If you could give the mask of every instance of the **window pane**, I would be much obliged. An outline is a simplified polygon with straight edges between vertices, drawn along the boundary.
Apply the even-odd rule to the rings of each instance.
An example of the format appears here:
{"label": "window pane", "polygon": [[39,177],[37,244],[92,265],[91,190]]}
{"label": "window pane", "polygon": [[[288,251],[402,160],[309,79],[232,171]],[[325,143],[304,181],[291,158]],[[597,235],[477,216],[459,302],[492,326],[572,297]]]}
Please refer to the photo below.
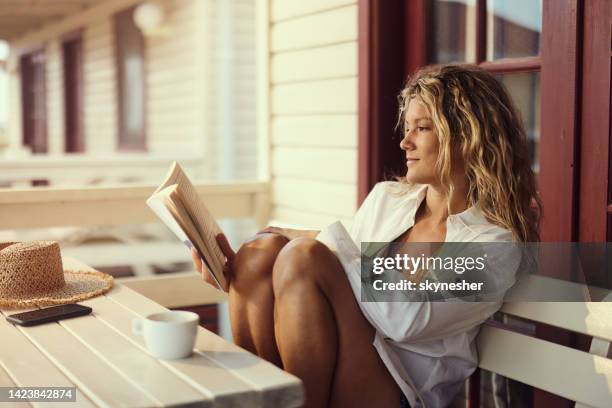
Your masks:
{"label": "window pane", "polygon": [[144,39],[142,32],[135,24],[133,18],[134,8],[115,14],[115,36],[122,40],[117,42],[116,59],[118,76],[119,118],[119,148],[145,150],[146,146],[145,125],[145,107],[144,94],[145,90]]}
{"label": "window pane", "polygon": [[432,63],[467,62],[475,62],[476,48],[476,13],[475,0],[436,0],[431,3],[430,18],[428,29],[428,61]]}
{"label": "window pane", "polygon": [[537,56],[540,52],[540,45],[542,21],[542,0],[487,0],[487,60],[494,60],[504,58],[511,58],[531,56]]}
{"label": "window pane", "polygon": [[531,72],[529,73],[505,74],[498,75],[495,77],[504,84],[510,93],[513,100],[521,115],[527,134],[532,166],[536,173],[539,169],[539,151],[540,129],[540,72]]}

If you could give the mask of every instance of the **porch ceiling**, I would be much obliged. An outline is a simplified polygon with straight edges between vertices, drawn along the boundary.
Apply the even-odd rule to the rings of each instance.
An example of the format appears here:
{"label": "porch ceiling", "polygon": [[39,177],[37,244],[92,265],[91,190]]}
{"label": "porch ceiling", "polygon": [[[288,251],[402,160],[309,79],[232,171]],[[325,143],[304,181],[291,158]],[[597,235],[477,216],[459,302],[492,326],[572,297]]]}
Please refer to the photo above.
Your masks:
{"label": "porch ceiling", "polygon": [[58,20],[68,15],[79,11],[100,0],[0,0],[0,39],[9,40],[22,35],[31,30],[36,29],[51,21]]}

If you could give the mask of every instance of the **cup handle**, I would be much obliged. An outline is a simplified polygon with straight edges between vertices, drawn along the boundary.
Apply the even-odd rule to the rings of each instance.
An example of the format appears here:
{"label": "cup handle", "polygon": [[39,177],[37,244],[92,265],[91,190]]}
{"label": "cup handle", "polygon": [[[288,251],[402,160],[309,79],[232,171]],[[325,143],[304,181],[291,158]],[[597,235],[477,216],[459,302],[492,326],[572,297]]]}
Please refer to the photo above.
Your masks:
{"label": "cup handle", "polygon": [[134,334],[138,336],[142,336],[143,334],[143,325],[142,318],[133,318],[132,321],[132,330]]}

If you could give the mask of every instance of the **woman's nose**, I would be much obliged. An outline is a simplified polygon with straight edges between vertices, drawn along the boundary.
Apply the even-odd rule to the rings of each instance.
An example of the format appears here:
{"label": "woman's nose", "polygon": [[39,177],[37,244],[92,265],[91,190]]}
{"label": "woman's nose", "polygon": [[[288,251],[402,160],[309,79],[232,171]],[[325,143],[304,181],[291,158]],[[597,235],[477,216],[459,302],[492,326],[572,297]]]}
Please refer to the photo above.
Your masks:
{"label": "woman's nose", "polygon": [[412,139],[411,136],[410,132],[405,132],[403,138],[400,142],[400,148],[404,150],[413,150],[415,146],[411,139]]}

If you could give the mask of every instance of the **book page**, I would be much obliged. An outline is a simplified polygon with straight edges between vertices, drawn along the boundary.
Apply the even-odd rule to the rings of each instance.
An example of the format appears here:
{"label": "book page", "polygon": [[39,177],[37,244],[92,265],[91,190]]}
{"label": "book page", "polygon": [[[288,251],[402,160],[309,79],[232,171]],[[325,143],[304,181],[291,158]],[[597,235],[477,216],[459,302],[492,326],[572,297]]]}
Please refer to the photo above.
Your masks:
{"label": "book page", "polygon": [[198,232],[206,244],[211,256],[211,263],[215,265],[223,265],[225,261],[225,256],[218,245],[215,237],[223,232],[222,231],[214,218],[198,195],[195,188],[178,163],[174,162],[164,185],[175,184],[179,185],[177,189],[187,212],[191,217],[194,224]]}
{"label": "book page", "polygon": [[223,274],[223,264],[218,264],[212,265],[210,262],[213,258],[205,243],[200,236],[190,216],[186,211],[180,197],[177,193],[177,185],[171,185],[155,194],[147,200],[147,204],[170,230],[183,242],[190,248],[195,248],[220,289],[227,289],[227,283]]}
{"label": "book page", "polygon": [[189,247],[194,247],[191,241],[166,207],[163,201],[160,196],[153,196],[146,200],[147,204],[160,219],[177,237],[180,241],[184,243]]}

